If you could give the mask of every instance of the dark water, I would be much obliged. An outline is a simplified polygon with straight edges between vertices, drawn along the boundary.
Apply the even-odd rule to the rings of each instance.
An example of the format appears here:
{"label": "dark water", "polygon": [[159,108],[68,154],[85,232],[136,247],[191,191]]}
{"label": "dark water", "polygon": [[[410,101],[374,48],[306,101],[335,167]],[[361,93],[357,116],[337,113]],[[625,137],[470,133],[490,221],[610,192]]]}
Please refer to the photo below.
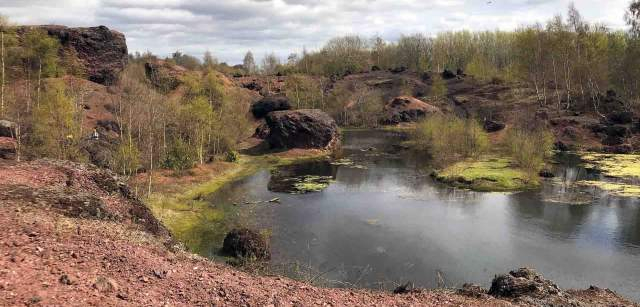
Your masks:
{"label": "dark water", "polygon": [[[301,275],[306,270],[307,277],[331,286],[352,286],[376,288],[391,288],[400,283],[410,281],[421,287],[458,286],[467,281],[488,286],[494,275],[522,266],[533,267],[564,288],[586,288],[592,284],[610,288],[627,297],[640,301],[640,204],[637,199],[611,197],[594,190],[581,190],[570,184],[577,179],[597,179],[599,175],[582,169],[571,156],[559,158],[563,162],[554,169],[559,178],[548,182],[540,190],[513,194],[477,193],[447,188],[432,181],[421,159],[397,148],[400,135],[393,132],[371,131],[351,131],[344,134],[344,153],[355,165],[333,165],[323,162],[309,163],[280,170],[274,176],[266,170],[227,186],[211,199],[214,204],[280,198],[281,203],[265,203],[240,207],[243,224],[270,232],[274,267],[285,267],[290,274]],[[283,175],[295,176],[311,175],[333,178],[329,186],[320,192],[295,195],[268,191]],[[220,242],[212,242],[206,255],[211,255],[220,246]]]}

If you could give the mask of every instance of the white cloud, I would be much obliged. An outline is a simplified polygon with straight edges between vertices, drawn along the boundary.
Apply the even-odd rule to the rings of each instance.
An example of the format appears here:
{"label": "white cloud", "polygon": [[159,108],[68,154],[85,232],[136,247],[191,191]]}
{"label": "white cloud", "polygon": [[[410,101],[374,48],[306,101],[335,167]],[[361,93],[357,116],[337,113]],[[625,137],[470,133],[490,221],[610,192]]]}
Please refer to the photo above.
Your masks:
{"label": "white cloud", "polygon": [[[566,11],[571,0],[348,0],[103,0],[0,0],[0,13],[8,16],[17,23],[32,24],[63,24],[71,26],[86,26],[102,24],[125,33],[131,51],[149,51],[165,56],[178,49],[198,56],[208,49],[222,60],[235,64],[241,60],[245,52],[250,49],[258,56],[274,51],[284,59],[289,52],[300,51],[304,45],[310,49],[317,48],[333,36],[356,33],[368,36],[378,34],[389,40],[395,40],[402,33],[424,32],[431,35],[439,31],[466,29],[474,30],[513,29],[521,25],[546,21],[555,15]],[[614,28],[624,28],[623,14],[629,0],[575,0],[575,4],[587,20],[605,23]]]}

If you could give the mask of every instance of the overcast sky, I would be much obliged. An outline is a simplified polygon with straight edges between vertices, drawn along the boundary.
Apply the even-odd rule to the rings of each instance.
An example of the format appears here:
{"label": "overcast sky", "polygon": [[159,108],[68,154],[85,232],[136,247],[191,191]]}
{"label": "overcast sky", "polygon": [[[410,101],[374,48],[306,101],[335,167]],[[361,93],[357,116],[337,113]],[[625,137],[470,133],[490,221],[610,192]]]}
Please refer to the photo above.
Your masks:
{"label": "overcast sky", "polygon": [[[126,35],[130,52],[147,50],[164,57],[177,49],[200,57],[208,49],[219,59],[233,64],[240,63],[247,50],[252,50],[258,59],[271,50],[284,59],[290,52],[299,52],[305,46],[309,49],[317,49],[331,37],[348,34],[379,35],[388,40],[396,40],[401,33],[408,34],[420,32],[432,35],[440,31],[465,29],[476,30],[513,29],[523,24],[546,21],[559,12],[564,14],[571,0],[339,0],[0,0],[0,14],[8,16],[15,24],[61,24],[71,26],[84,26],[105,25]],[[624,28],[623,14],[629,0],[575,0],[575,5],[587,20],[606,23],[613,28]]]}

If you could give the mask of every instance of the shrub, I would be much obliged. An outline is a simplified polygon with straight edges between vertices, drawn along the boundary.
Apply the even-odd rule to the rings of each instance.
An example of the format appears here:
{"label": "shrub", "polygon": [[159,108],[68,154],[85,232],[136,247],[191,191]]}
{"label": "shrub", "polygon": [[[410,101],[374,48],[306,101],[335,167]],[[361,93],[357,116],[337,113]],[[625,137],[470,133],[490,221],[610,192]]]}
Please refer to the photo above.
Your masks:
{"label": "shrub", "polygon": [[452,115],[435,115],[426,119],[419,123],[413,136],[414,141],[418,149],[426,150],[434,158],[440,160],[455,160],[471,157],[476,157],[482,154],[488,150],[489,144],[488,136],[479,123],[473,119],[462,119]]}
{"label": "shrub", "polygon": [[545,159],[549,157],[552,153],[554,138],[552,134],[547,130],[543,128],[539,128],[532,130],[528,130],[521,128],[516,128],[508,130],[504,143],[506,149],[518,166],[527,172],[530,177],[536,176],[543,167],[545,163]]}
{"label": "shrub", "polygon": [[227,151],[226,153],[225,160],[228,162],[236,163],[239,159],[239,153],[235,151]]}
{"label": "shrub", "polygon": [[195,154],[193,149],[186,143],[181,139],[177,138],[168,152],[164,162],[164,167],[180,172],[192,168],[195,164]]}

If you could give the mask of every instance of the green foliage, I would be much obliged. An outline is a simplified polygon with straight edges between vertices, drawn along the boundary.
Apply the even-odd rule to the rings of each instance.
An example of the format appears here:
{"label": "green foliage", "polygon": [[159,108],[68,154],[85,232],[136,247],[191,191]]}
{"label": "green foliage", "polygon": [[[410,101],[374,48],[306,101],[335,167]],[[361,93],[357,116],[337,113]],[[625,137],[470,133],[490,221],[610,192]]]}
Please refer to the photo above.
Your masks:
{"label": "green foliage", "polygon": [[552,133],[545,129],[541,128],[530,130],[519,128],[513,128],[508,131],[504,143],[506,149],[517,165],[528,173],[533,179],[544,166],[546,159],[552,155],[553,146],[555,138]]}
{"label": "green foliage", "polygon": [[123,175],[128,176],[135,174],[139,170],[141,166],[140,161],[140,152],[135,144],[133,144],[133,140],[129,142],[124,142],[120,144],[114,154],[112,163],[111,168]]}
{"label": "green foliage", "polygon": [[239,153],[236,151],[227,151],[226,156],[225,154],[225,159],[227,162],[231,162],[234,163],[239,161]]}
{"label": "green foliage", "polygon": [[285,85],[285,91],[287,96],[295,108],[300,109],[313,108],[324,108],[324,93],[321,86],[322,79],[300,74],[294,74],[287,77]]}
{"label": "green foliage", "polygon": [[436,98],[436,99],[444,97],[447,93],[447,88],[446,84],[442,78],[439,74],[433,76],[433,83],[430,90],[430,95]]}
{"label": "green foliage", "polygon": [[43,92],[41,102],[35,109],[32,116],[32,132],[30,136],[29,142],[38,156],[55,157],[59,159],[70,160],[76,160],[81,158],[78,145],[81,137],[77,110],[72,100],[65,92],[66,88],[63,80],[52,80],[47,83]]}
{"label": "green foliage", "polygon": [[174,140],[169,151],[168,151],[163,164],[165,168],[173,169],[174,171],[181,172],[190,169],[194,166],[196,161],[194,152],[191,146],[185,142],[180,138]]}
{"label": "green foliage", "polygon": [[479,159],[471,159],[458,162],[448,166],[442,170],[435,173],[435,178],[440,181],[457,186],[459,186],[477,191],[490,191],[494,192],[501,191],[516,191],[525,189],[535,187],[540,183],[536,180],[532,180],[526,172],[516,167],[510,159],[502,158],[483,158]]}
{"label": "green foliage", "polygon": [[41,71],[42,73],[41,78],[61,76],[63,72],[62,68],[58,66],[59,60],[58,54],[61,46],[58,40],[49,36],[43,29],[35,28],[28,31],[24,39],[24,51],[23,58],[29,63],[31,71]]}
{"label": "green foliage", "polygon": [[419,149],[427,151],[432,157],[438,161],[445,162],[451,162],[470,157],[477,157],[486,152],[489,148],[489,140],[487,134],[476,120],[470,119],[462,119],[452,115],[434,115],[424,120],[418,124],[413,135],[413,140]]}

